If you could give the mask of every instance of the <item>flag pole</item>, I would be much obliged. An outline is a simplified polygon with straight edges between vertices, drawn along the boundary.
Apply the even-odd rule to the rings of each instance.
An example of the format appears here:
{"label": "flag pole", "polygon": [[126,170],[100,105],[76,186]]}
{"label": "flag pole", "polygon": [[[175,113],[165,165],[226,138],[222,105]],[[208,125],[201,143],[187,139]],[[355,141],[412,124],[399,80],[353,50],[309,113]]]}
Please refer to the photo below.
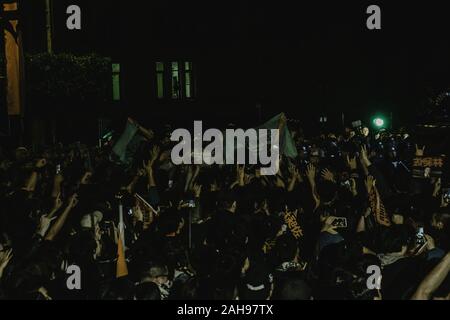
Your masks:
{"label": "flag pole", "polygon": [[193,248],[192,247],[192,210],[194,209],[190,208],[189,211],[189,249]]}
{"label": "flag pole", "polygon": [[128,271],[125,254],[125,236],[124,232],[123,209],[123,205],[121,200],[123,195],[119,193],[115,196],[119,203],[119,233],[117,243],[117,253],[116,274],[116,278],[124,277],[128,275]]}
{"label": "flag pole", "polygon": [[118,223],[120,237],[122,241],[123,248],[125,248],[125,243],[124,230],[123,211],[123,205],[121,199],[122,199],[122,195],[120,193],[117,197],[119,202],[119,225]]}

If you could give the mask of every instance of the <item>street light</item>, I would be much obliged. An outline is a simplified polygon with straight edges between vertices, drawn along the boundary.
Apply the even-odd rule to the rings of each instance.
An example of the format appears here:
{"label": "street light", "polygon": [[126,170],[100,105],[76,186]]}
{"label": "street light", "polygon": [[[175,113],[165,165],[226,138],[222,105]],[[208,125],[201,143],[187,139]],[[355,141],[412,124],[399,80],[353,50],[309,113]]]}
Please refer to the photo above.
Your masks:
{"label": "street light", "polygon": [[385,123],[384,119],[380,117],[377,117],[373,119],[373,123],[375,127],[380,128],[384,127]]}

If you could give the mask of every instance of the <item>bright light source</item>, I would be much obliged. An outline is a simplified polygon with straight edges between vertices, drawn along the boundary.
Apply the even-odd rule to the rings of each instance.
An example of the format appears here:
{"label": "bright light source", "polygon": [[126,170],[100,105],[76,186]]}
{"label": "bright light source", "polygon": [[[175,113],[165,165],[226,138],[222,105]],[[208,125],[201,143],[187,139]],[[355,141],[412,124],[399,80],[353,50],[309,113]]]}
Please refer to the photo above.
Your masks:
{"label": "bright light source", "polygon": [[373,120],[373,124],[377,127],[379,127],[379,128],[384,126],[385,122],[382,118],[376,118]]}

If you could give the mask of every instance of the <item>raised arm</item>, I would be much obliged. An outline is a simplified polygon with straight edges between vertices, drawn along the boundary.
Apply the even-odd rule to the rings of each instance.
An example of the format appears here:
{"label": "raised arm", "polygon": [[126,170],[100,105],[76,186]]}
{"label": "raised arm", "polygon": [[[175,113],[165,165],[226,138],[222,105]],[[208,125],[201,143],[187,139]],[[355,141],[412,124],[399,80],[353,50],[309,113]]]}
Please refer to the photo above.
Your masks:
{"label": "raised arm", "polygon": [[68,205],[61,215],[58,218],[54,224],[53,224],[45,238],[45,240],[49,241],[53,241],[58,234],[62,228],[64,224],[67,219],[69,214],[76,205],[77,205],[78,201],[78,196],[79,195],[75,194],[70,198]]}
{"label": "raised arm", "polygon": [[38,176],[38,170],[44,167],[47,163],[45,159],[39,159],[36,163],[34,169],[24,186],[23,189],[29,192],[34,192],[34,191],[36,187]]}
{"label": "raised arm", "polygon": [[147,163],[143,162],[143,166],[146,172],[148,180],[148,190],[152,187],[156,187],[156,182],[154,178],[153,165],[159,155],[160,149],[158,146],[154,146],[151,151],[150,154],[150,158]]}
{"label": "raised arm", "polygon": [[307,177],[311,188],[312,196],[315,202],[315,206],[314,210],[318,208],[320,204],[320,199],[316,189],[316,184],[315,180],[316,174],[316,169],[314,165],[310,164],[309,164],[306,171],[306,175]]}
{"label": "raised arm", "polygon": [[421,283],[412,297],[412,300],[429,300],[434,292],[435,292],[446,278],[450,270],[450,253],[447,253],[445,257],[441,261],[425,278]]}

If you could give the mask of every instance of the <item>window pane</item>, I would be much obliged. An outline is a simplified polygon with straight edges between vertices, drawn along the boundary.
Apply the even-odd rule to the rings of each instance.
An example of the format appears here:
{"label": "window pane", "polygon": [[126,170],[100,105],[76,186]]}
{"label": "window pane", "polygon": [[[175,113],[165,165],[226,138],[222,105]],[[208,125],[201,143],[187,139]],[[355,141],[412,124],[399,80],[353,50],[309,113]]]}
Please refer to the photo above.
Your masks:
{"label": "window pane", "polygon": [[180,98],[180,80],[178,68],[178,62],[172,62],[172,97],[173,99],[177,99]]}
{"label": "window pane", "polygon": [[186,98],[191,98],[192,95],[191,90],[191,75],[188,71],[185,75],[185,90]]}
{"label": "window pane", "polygon": [[156,62],[156,71],[160,72],[164,71],[164,63],[162,62]]}
{"label": "window pane", "polygon": [[119,101],[120,99],[120,75],[118,74],[114,74],[112,77],[112,81],[113,97],[113,101]]}
{"label": "window pane", "polygon": [[164,98],[164,82],[163,73],[157,73],[157,96],[159,99]]}
{"label": "window pane", "polygon": [[118,63],[113,63],[112,66],[112,95],[113,101],[119,101],[120,99],[120,64]]}
{"label": "window pane", "polygon": [[113,63],[112,66],[112,72],[115,73],[120,73],[120,64],[116,63]]}

